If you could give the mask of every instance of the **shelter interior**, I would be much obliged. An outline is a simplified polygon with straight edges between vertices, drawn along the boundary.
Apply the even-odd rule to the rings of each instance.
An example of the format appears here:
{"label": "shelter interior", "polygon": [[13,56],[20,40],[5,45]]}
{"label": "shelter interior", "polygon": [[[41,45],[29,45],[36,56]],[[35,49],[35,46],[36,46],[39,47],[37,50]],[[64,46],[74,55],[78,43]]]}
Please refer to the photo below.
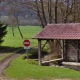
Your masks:
{"label": "shelter interior", "polygon": [[65,52],[64,50],[65,57],[63,58],[67,61],[76,62],[80,62],[80,40],[65,40],[65,44],[64,42],[65,46],[64,44],[65,48]]}
{"label": "shelter interior", "polygon": [[[58,51],[59,53],[57,54],[61,54],[61,56],[62,60],[68,62],[66,61],[71,62],[80,62],[80,40],[58,40],[58,43],[60,47],[60,51]],[[38,59],[39,57],[38,61],[39,59],[39,64],[41,64],[42,63],[41,58],[41,53],[42,55],[41,51],[42,49],[41,44],[42,40],[40,39],[38,39],[38,57],[39,55]],[[45,43],[43,46],[45,46],[47,44]],[[53,41],[55,40],[50,40]],[[49,41],[49,40],[48,39],[48,41]]]}

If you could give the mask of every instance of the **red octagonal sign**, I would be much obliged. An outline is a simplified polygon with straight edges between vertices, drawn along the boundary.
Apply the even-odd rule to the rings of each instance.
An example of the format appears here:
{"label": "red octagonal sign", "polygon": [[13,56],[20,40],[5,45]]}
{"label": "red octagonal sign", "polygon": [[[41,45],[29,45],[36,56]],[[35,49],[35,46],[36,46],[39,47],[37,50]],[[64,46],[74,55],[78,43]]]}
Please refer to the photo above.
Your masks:
{"label": "red octagonal sign", "polygon": [[30,41],[28,40],[24,40],[23,43],[25,47],[29,47],[30,43]]}

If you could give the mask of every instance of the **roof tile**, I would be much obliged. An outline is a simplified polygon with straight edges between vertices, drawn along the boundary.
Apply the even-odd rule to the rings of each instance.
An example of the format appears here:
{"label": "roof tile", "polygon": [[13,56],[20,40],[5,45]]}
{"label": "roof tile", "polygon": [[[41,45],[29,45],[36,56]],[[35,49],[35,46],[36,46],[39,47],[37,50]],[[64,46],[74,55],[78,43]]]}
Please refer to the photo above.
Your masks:
{"label": "roof tile", "polygon": [[40,32],[33,38],[37,39],[80,39],[80,23],[69,23],[67,24],[49,24]]}

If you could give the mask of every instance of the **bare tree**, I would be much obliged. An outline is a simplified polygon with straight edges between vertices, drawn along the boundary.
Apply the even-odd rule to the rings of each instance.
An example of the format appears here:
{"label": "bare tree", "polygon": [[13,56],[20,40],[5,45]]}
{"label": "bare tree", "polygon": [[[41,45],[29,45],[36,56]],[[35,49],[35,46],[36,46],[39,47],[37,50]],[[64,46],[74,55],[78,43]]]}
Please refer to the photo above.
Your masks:
{"label": "bare tree", "polygon": [[57,17],[58,17],[57,12],[58,8],[57,10],[58,6],[57,3],[58,5],[58,0],[56,0],[55,3],[55,23],[57,23]]}
{"label": "bare tree", "polygon": [[80,1],[78,0],[73,0],[73,22],[75,23],[76,22],[80,22]]}
{"label": "bare tree", "polygon": [[[6,0],[5,4],[8,5],[8,12],[7,10],[8,16],[13,16],[14,19],[15,17],[15,21],[13,23],[17,22],[16,23],[17,26],[15,27],[17,27],[22,38],[23,38],[23,36],[19,26],[19,22],[18,18],[21,13],[22,13],[20,4],[20,0],[19,2],[16,0]],[[14,30],[13,28],[12,26],[12,30]],[[11,31],[13,32],[15,31]],[[13,34],[14,36],[14,33]]]}
{"label": "bare tree", "polygon": [[15,36],[14,29],[16,26],[16,21],[14,17],[9,15],[8,18],[9,16],[9,24],[12,29],[12,35]]}
{"label": "bare tree", "polygon": [[[26,9],[26,7],[35,11],[35,12],[38,16],[40,21],[43,28],[49,23],[64,23],[75,22],[79,22],[80,19],[78,18],[80,18],[79,13],[80,13],[80,9],[79,4],[80,6],[80,1],[78,0],[7,0],[5,1],[8,5],[9,6],[12,8],[13,5],[13,9],[15,8],[17,12],[21,13],[20,12],[19,10],[21,7],[25,7]],[[10,9],[11,10],[12,12],[12,9]]]}
{"label": "bare tree", "polygon": [[41,22],[43,29],[44,27],[44,25],[41,14],[40,15],[40,10],[38,4],[39,4],[37,0],[35,0],[36,6],[37,16],[38,14],[39,19]]}
{"label": "bare tree", "polygon": [[57,6],[58,0],[55,1],[51,0],[33,0],[35,1],[30,0],[26,0],[26,2],[25,3],[28,8],[34,10],[37,14],[41,22],[41,24],[43,28],[49,23],[53,23],[53,22],[57,23]]}

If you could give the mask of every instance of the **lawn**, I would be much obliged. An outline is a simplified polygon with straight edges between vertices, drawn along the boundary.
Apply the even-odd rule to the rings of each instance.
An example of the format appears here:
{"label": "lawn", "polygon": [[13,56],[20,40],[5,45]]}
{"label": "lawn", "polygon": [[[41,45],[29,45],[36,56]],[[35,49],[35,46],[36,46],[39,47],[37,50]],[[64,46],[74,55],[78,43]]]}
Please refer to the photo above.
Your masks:
{"label": "lawn", "polygon": [[41,29],[41,27],[37,26],[20,26],[20,28],[24,38],[21,38],[21,37],[17,28],[14,28],[15,37],[12,36],[12,31],[11,27],[8,27],[7,30],[7,34],[4,38],[4,41],[1,46],[3,47],[0,47],[0,61],[4,59],[8,56],[14,53],[19,49],[17,48],[23,48],[24,47],[23,44],[24,39],[29,39],[31,44],[30,46],[34,46],[36,44],[37,46],[37,40],[31,38],[38,33]]}
{"label": "lawn", "polygon": [[12,36],[12,31],[11,27],[8,27],[7,29],[8,33],[7,34],[5,38],[4,36],[4,43],[2,43],[2,46],[6,46],[15,47],[23,47],[23,40],[25,39],[29,39],[32,47],[33,46],[36,44],[37,46],[37,41],[36,41],[33,39],[31,38],[34,37],[41,29],[41,27],[37,26],[21,26],[20,28],[24,38],[21,38],[21,37],[17,28],[14,29],[15,37]]}
{"label": "lawn", "polygon": [[[37,79],[38,80],[38,79],[45,80],[51,80],[58,79],[62,79],[66,80],[64,79],[79,80],[80,78],[80,72],[74,70],[62,68],[50,66],[41,66],[37,65],[37,61],[31,60],[25,60],[24,57],[26,54],[24,54],[19,57],[15,59],[11,62],[9,67],[5,69],[4,74],[6,76],[9,78],[17,79],[20,80],[24,80],[22,79],[28,80],[32,79],[33,80]],[[6,46],[10,49],[14,49],[15,47],[15,49],[20,47],[23,48],[23,40],[25,39],[29,39],[31,43],[30,47],[38,45],[37,44],[37,40],[32,39],[33,36],[38,33],[41,29],[40,27],[34,26],[36,27],[31,26],[27,26],[25,27],[20,27],[21,30],[24,37],[23,39],[21,38],[17,28],[15,28],[15,37],[12,36],[12,32],[10,27],[8,27],[8,33],[4,39],[5,42],[1,45],[4,47],[6,47]],[[31,54],[35,51],[33,50],[29,51],[31,52]],[[13,50],[12,52],[14,52]]]}
{"label": "lawn", "polygon": [[38,79],[45,80],[49,80],[60,79],[64,79],[79,80],[80,78],[80,72],[73,70],[63,68],[55,67],[51,66],[53,67],[49,66],[41,66],[37,65],[37,61],[31,60],[27,60],[22,58],[26,55],[24,53],[23,55],[19,57],[12,61],[10,66],[6,69],[4,73],[8,78],[12,78],[20,80],[26,79],[24,80],[31,79],[35,79],[33,80],[37,79],[38,80]]}

